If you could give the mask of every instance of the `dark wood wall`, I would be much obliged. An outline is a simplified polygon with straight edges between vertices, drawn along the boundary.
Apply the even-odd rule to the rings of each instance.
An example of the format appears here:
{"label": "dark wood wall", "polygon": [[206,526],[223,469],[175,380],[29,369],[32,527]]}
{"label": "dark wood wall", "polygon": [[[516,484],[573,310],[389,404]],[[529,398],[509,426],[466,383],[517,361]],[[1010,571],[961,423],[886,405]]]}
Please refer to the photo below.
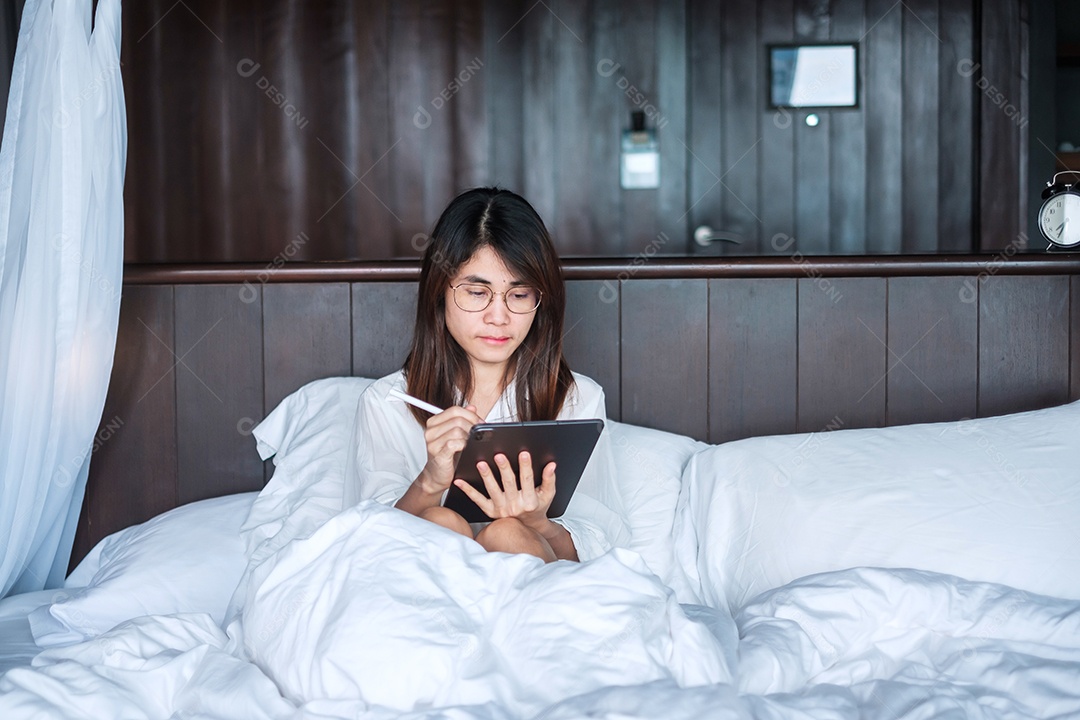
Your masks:
{"label": "dark wood wall", "polygon": [[[124,70],[131,139],[126,197],[128,262],[412,258],[447,200],[466,187],[494,182],[522,192],[536,204],[566,255],[909,252],[1007,247],[1027,223],[1021,186],[1028,137],[984,84],[992,85],[1010,105],[1025,107],[1026,0],[733,0],[728,2],[637,0],[398,0],[150,0],[124,3]],[[819,126],[807,127],[804,112],[772,111],[765,106],[766,44],[774,42],[859,41],[862,106],[822,112]],[[639,105],[649,109],[661,146],[661,186],[655,190],[621,190],[618,181],[620,134]],[[697,249],[689,239],[702,223],[744,237],[744,245]]]}
{"label": "dark wood wall", "polygon": [[[757,435],[951,420],[1039,408],[1080,398],[1080,263],[1075,259],[984,259],[909,259],[880,262],[840,259],[798,263],[782,258],[705,263],[569,264],[566,352],[572,368],[596,379],[606,389],[609,417],[717,442]],[[75,563],[103,536],[188,501],[260,488],[268,476],[249,431],[286,396],[310,380],[331,376],[381,376],[401,367],[415,312],[415,263],[394,265],[311,267],[267,273],[261,269],[129,270],[123,294],[117,352],[74,554]]]}

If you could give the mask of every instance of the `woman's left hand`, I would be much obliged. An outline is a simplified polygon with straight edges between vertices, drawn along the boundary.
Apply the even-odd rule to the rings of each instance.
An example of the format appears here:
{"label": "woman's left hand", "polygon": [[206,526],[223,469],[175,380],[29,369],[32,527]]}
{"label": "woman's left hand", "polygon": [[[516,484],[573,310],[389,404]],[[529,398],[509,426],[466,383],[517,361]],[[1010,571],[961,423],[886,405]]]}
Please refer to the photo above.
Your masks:
{"label": "woman's left hand", "polygon": [[497,454],[494,459],[499,471],[502,484],[502,489],[487,462],[478,462],[477,467],[490,497],[486,497],[464,480],[455,479],[454,483],[492,519],[515,517],[528,527],[540,532],[549,522],[547,512],[554,498],[556,489],[556,464],[550,461],[543,470],[541,484],[537,487],[529,453],[523,450],[519,456],[520,484],[506,455]]}

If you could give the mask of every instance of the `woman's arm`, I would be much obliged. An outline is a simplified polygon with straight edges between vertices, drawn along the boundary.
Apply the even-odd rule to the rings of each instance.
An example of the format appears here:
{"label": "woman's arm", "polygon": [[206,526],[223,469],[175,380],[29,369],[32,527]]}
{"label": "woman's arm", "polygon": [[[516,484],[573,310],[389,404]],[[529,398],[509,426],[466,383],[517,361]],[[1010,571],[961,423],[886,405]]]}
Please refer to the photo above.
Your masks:
{"label": "woman's arm", "polygon": [[427,463],[394,506],[418,517],[422,512],[440,504],[443,493],[448,489],[453,481],[456,455],[463,449],[472,426],[482,420],[476,415],[475,406],[464,407],[454,406],[428,419],[424,432],[427,454]]}
{"label": "woman's arm", "polygon": [[419,516],[423,511],[440,504],[442,495],[445,489],[429,479],[425,467],[409,487],[405,493],[396,503],[395,507],[411,514]]}

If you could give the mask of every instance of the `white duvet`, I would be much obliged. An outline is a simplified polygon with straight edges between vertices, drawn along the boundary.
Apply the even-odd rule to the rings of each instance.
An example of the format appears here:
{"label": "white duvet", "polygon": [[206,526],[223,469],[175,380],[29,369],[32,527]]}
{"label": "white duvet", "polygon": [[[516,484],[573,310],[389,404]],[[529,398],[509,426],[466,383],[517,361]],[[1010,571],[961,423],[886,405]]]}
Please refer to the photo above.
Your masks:
{"label": "white duvet", "polygon": [[0,717],[6,718],[449,718],[666,718],[741,717],[782,718],[1067,717],[1080,714],[1080,605],[943,575],[906,570],[855,569],[805,578],[765,594],[736,616],[679,603],[633,552],[617,551],[587,564],[544,564],[530,558],[486,553],[472,542],[392,509],[366,503],[338,515],[309,536],[291,543],[246,578],[248,603],[226,634],[205,614],[143,617],[123,624],[93,640],[40,653],[30,668],[13,669],[0,678]]}
{"label": "white duvet", "polygon": [[529,716],[562,699],[605,686],[664,680],[687,686],[730,681],[721,645],[703,625],[688,620],[673,596],[632,553],[618,550],[589,563],[545,563],[530,556],[487,553],[478,543],[414,517],[370,501],[335,516],[309,538],[290,544],[254,579],[242,617],[242,645],[252,659],[272,677],[287,698],[297,703],[327,698],[404,712],[429,707],[493,704]]}

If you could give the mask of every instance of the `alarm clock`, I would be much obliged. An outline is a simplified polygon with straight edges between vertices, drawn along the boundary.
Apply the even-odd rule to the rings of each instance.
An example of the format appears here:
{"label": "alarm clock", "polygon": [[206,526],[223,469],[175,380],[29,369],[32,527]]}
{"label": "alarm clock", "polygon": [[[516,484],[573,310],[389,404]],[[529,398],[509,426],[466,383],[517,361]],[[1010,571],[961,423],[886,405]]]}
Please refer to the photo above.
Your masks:
{"label": "alarm clock", "polygon": [[1080,175],[1072,171],[1056,173],[1042,193],[1043,202],[1038,212],[1038,225],[1042,234],[1051,244],[1047,249],[1054,247],[1063,248],[1072,248],[1080,246],[1080,189],[1077,182],[1069,183],[1057,183],[1057,177],[1062,174]]}

